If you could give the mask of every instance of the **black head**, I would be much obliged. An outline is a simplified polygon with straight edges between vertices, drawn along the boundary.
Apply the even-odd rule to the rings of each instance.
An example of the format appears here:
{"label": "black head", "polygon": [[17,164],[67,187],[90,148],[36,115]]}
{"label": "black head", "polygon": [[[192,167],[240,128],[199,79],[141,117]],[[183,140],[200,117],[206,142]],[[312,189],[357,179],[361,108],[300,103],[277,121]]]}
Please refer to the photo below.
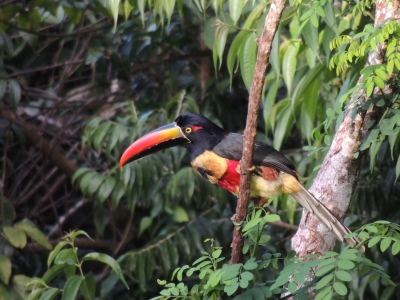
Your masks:
{"label": "black head", "polygon": [[192,113],[186,113],[188,114],[183,114],[177,117],[175,120],[176,125],[180,127],[182,133],[190,142],[183,145],[190,150],[192,159],[202,153],[206,150],[210,150],[216,146],[223,139],[226,134],[225,130],[220,127],[214,123],[204,116]]}
{"label": "black head", "polygon": [[120,166],[121,168],[126,164],[161,150],[176,146],[182,145],[188,148],[191,153],[191,160],[206,150],[210,150],[224,138],[225,134],[224,130],[203,116],[191,113],[187,113],[177,117],[174,123],[168,124],[152,131],[137,140],[126,149],[120,159]]}

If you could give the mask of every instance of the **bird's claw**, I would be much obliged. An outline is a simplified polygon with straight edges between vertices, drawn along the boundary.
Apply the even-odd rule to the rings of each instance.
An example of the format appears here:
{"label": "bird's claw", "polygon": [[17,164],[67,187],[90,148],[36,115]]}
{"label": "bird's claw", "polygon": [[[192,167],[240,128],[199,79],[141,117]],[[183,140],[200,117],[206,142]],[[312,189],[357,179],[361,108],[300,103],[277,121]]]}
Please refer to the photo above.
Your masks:
{"label": "bird's claw", "polygon": [[231,218],[232,223],[236,226],[241,226],[243,223],[243,221],[237,219],[236,214],[234,214]]}
{"label": "bird's claw", "polygon": [[240,165],[239,163],[236,168],[236,172],[240,174],[241,175],[243,175],[247,173],[248,172],[252,172],[256,170],[256,167],[255,166],[249,167],[251,168],[246,169],[246,172],[242,172]]}

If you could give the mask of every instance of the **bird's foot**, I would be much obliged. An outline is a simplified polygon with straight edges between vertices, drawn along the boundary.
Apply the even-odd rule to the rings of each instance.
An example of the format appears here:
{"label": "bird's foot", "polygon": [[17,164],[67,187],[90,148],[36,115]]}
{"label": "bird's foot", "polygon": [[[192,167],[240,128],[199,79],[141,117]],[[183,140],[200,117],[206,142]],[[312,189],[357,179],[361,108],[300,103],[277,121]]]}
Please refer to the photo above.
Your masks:
{"label": "bird's foot", "polygon": [[236,226],[241,226],[243,223],[243,221],[237,219],[236,214],[234,214],[231,218],[232,223]]}
{"label": "bird's foot", "polygon": [[236,172],[240,174],[241,175],[243,175],[247,173],[248,172],[252,172],[256,170],[256,167],[255,166],[249,167],[251,168],[246,169],[246,172],[242,172],[240,165],[239,163],[236,168]]}

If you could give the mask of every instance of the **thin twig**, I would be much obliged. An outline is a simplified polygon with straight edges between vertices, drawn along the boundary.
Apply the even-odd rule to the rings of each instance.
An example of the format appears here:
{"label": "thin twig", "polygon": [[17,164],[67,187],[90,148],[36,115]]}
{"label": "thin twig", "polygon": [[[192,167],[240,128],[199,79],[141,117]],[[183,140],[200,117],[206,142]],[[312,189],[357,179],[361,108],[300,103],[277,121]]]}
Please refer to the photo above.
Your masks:
{"label": "thin twig", "polygon": [[58,220],[57,224],[55,224],[48,234],[47,237],[50,238],[57,234],[59,232],[61,232],[61,229],[64,223],[70,216],[74,215],[77,210],[78,210],[83,206],[90,201],[90,200],[86,198],[82,198],[81,200],[77,202],[74,206],[70,207],[68,210],[65,214],[58,218]]}
{"label": "thin twig", "polygon": [[[247,119],[244,135],[243,156],[240,162],[241,171],[247,170],[252,167],[253,153],[253,147],[255,139],[257,119],[260,105],[265,76],[269,60],[269,55],[271,50],[273,38],[278,27],[285,4],[286,0],[273,0],[268,14],[266,17],[263,32],[259,40],[259,45],[255,68],[254,77],[250,91]],[[251,175],[248,171],[240,177],[240,186],[235,218],[235,223],[240,223],[244,221],[246,217],[250,193],[250,181]],[[244,239],[241,230],[235,227],[232,244],[232,254],[230,262],[232,264],[237,263],[243,260],[242,250],[244,245]]]}
{"label": "thin twig", "polygon": [[134,210],[131,210],[130,213],[129,219],[125,227],[125,230],[123,235],[120,241],[115,249],[114,248],[113,254],[115,257],[126,242],[128,238],[129,232],[130,231],[134,216]]}

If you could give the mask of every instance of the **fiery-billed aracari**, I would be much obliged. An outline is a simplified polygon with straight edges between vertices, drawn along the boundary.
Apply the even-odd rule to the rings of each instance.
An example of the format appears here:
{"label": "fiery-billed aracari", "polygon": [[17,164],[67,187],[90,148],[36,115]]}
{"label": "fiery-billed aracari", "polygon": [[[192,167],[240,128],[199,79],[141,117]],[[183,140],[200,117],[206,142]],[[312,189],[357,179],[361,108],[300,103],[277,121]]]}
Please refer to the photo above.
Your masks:
{"label": "fiery-billed aracari", "polygon": [[[120,160],[120,168],[126,164],[160,150],[180,145],[185,147],[189,150],[192,167],[204,178],[236,195],[238,194],[240,176],[239,161],[242,157],[243,143],[243,136],[235,133],[229,133],[202,115],[187,113],[177,117],[174,123],[159,128],[145,135],[133,143],[123,154]],[[351,231],[345,226],[318,200],[299,182],[299,177],[293,164],[282,154],[270,146],[256,140],[254,145],[253,162],[250,193],[250,198],[257,200],[270,198],[281,193],[289,194],[308,211],[312,213],[335,234],[338,240],[345,241],[353,246],[359,241],[354,238],[342,238]]]}

